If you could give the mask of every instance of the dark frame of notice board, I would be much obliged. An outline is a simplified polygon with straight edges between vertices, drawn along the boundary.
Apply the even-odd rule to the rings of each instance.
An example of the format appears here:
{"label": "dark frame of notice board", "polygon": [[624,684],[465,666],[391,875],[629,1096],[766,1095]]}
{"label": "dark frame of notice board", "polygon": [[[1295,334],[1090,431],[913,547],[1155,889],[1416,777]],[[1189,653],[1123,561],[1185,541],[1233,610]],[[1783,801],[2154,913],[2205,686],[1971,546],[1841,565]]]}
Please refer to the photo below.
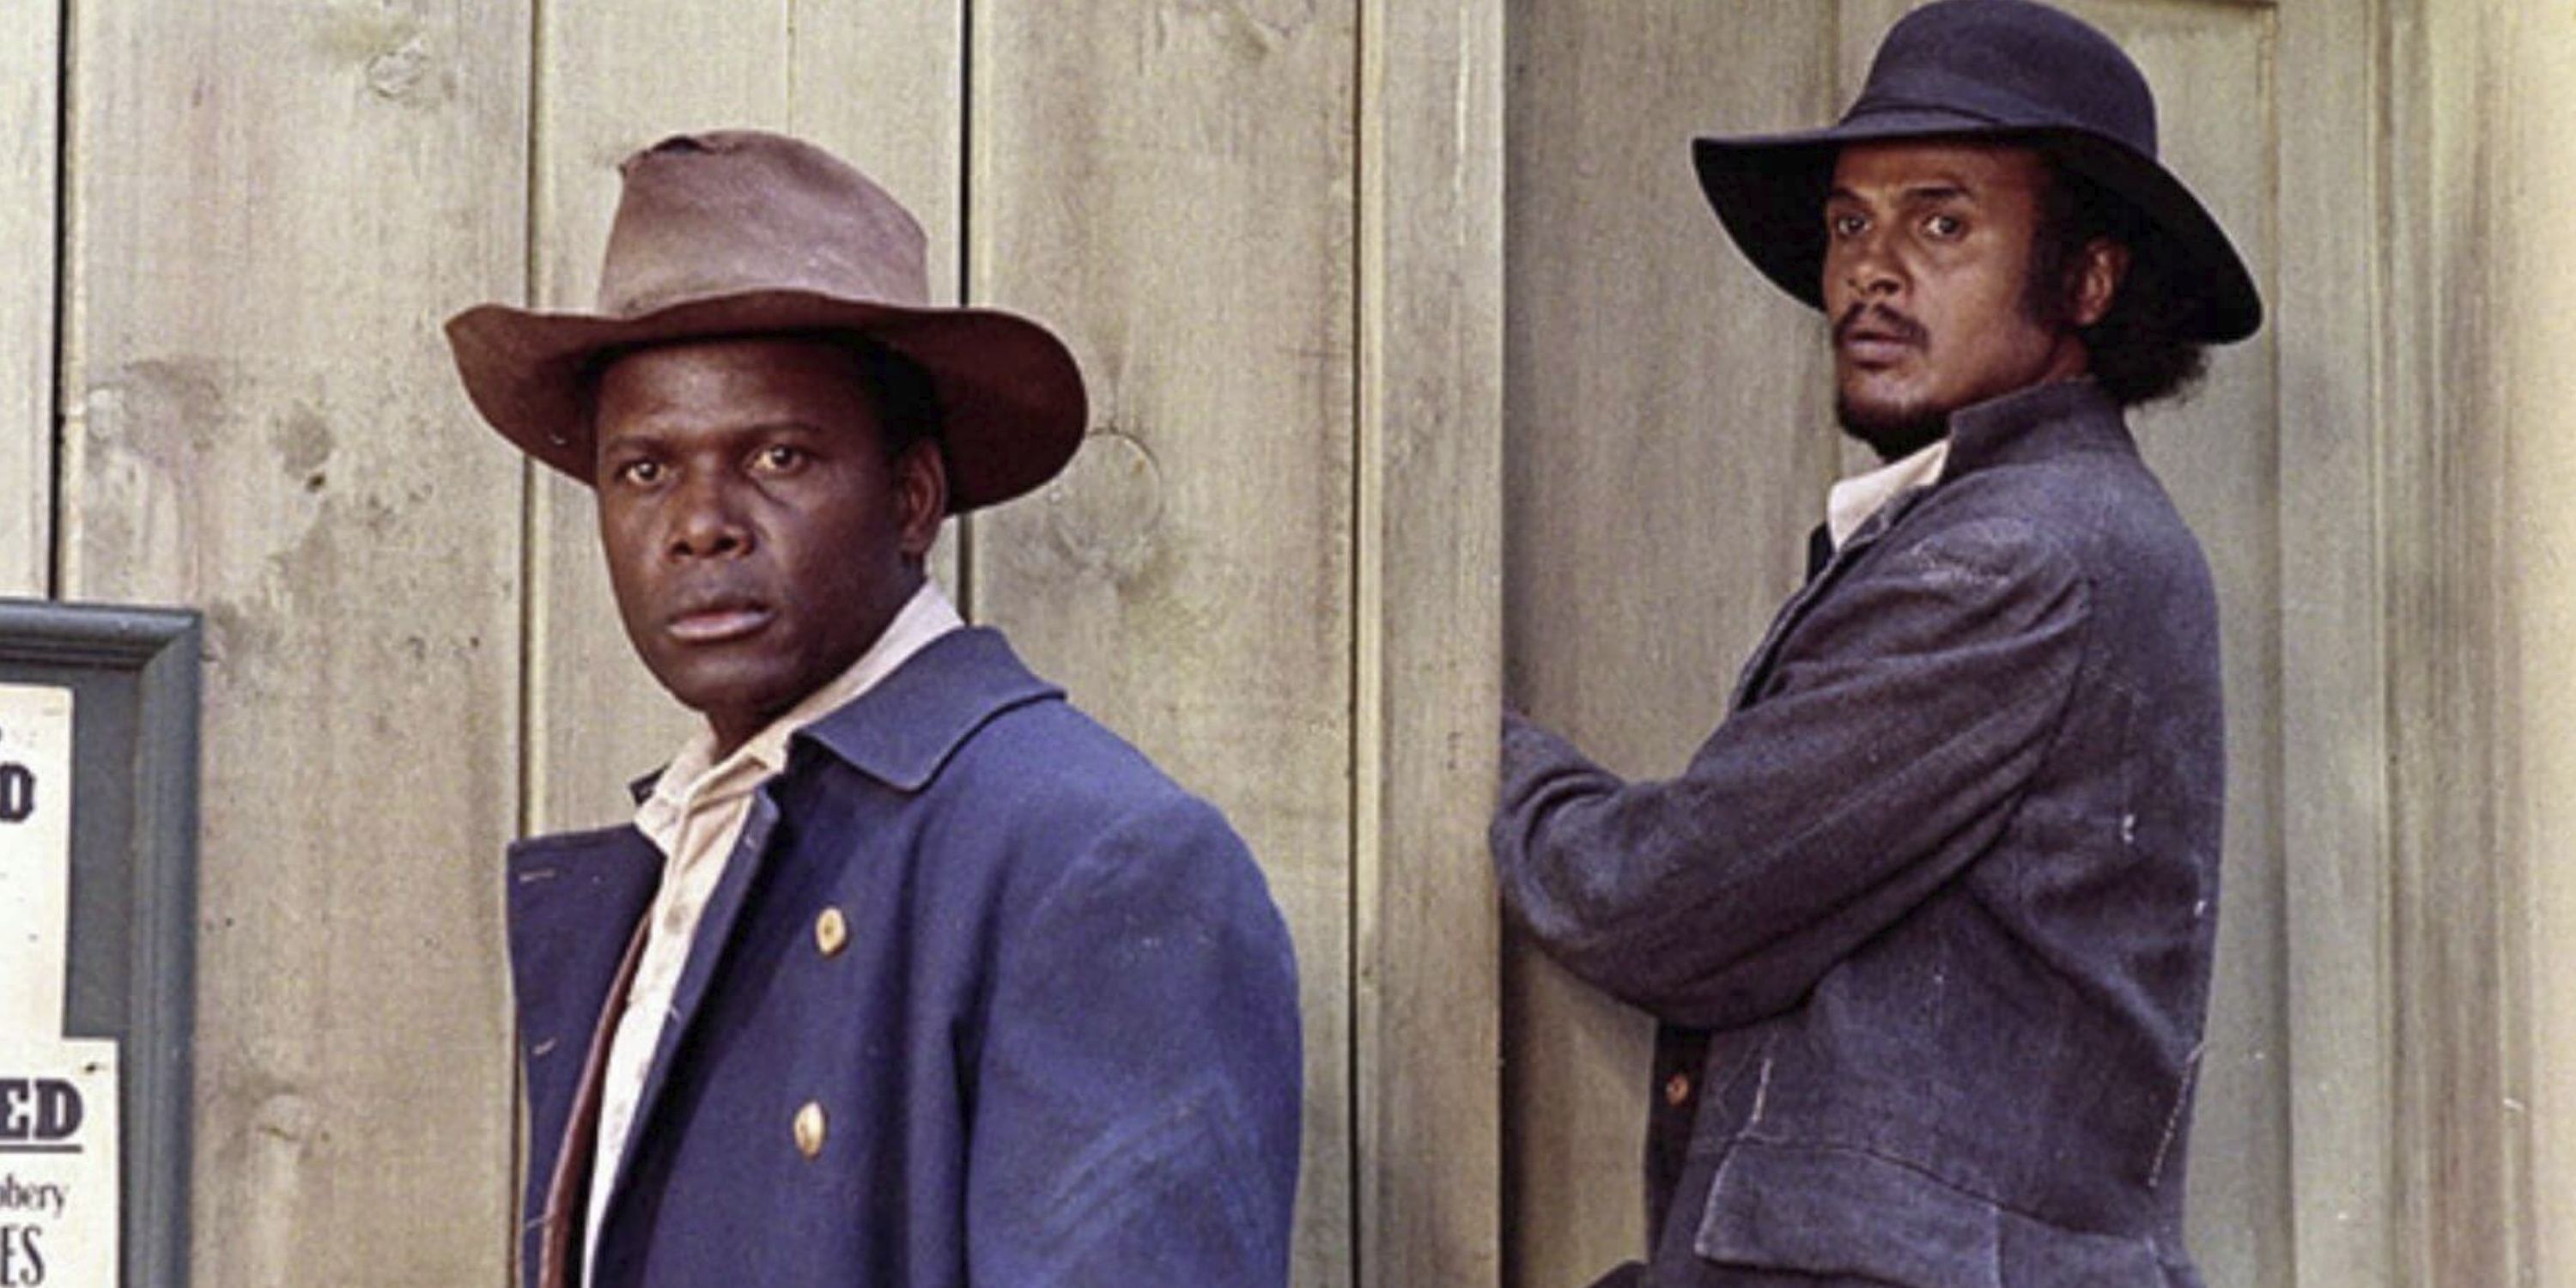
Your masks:
{"label": "dark frame of notice board", "polygon": [[187,1268],[201,669],[202,619],[193,611],[0,599],[0,682],[69,687],[74,693],[71,889],[64,1036],[114,1038],[121,1044],[121,1282],[129,1288],[185,1288]]}

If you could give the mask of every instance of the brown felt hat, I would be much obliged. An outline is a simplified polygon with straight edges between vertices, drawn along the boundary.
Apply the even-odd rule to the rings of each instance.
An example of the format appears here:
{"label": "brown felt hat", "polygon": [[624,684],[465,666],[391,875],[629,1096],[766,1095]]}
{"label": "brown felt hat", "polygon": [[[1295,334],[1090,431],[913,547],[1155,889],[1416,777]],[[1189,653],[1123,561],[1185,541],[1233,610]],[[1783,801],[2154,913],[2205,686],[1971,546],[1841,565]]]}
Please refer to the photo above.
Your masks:
{"label": "brown felt hat", "polygon": [[862,334],[912,359],[928,373],[939,401],[952,513],[990,505],[1040,487],[1070,459],[1084,434],[1088,409],[1080,371],[1062,341],[1029,319],[993,310],[933,307],[929,302],[923,230],[899,202],[854,168],[811,144],[761,131],[726,131],[668,138],[622,162],[623,193],[608,237],[595,313],[542,313],[486,303],[451,318],[445,327],[465,388],[476,408],[500,433],[532,456],[588,485],[596,453],[580,387],[587,368],[604,354],[683,339],[829,331]]}

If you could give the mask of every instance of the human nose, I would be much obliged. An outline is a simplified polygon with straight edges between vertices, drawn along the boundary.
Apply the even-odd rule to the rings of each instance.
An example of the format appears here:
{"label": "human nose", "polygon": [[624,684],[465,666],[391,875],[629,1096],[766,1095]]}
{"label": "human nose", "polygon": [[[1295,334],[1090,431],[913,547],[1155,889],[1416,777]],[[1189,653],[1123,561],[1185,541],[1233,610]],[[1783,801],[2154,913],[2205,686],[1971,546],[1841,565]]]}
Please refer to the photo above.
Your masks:
{"label": "human nose", "polygon": [[752,536],[731,488],[711,471],[690,471],[675,492],[668,553],[673,559],[697,559],[741,554],[752,546]]}
{"label": "human nose", "polygon": [[1838,247],[1843,284],[1856,297],[1865,299],[1882,298],[1899,293],[1902,285],[1902,274],[1885,227],[1873,225],[1842,240]]}

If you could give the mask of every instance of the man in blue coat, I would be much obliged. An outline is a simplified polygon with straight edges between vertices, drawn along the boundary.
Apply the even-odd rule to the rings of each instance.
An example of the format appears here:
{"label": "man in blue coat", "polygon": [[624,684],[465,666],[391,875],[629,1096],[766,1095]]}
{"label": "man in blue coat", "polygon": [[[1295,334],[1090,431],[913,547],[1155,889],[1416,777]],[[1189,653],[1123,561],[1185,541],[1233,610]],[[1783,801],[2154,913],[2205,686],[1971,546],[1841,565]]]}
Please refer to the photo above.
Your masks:
{"label": "man in blue coat", "polygon": [[2202,552],[2137,452],[2123,409],[2174,393],[2199,369],[2203,346],[2251,334],[2261,306],[2224,232],[2156,158],[2153,100],[2143,77],[2111,40],[2060,12],[2020,0],[1939,0],[1891,30],[1851,111],[1825,131],[1698,142],[1699,176],[1725,227],[1761,272],[1830,321],[1839,419],[1887,463],[1835,487],[1811,549],[1811,572],[1746,665],[1727,716],[1674,778],[1625,782],[1536,724],[1507,717],[1494,851],[1505,898],[1525,929],[1574,973],[1660,1020],[1650,1098],[1648,1259],[1609,1280],[1668,1288],[2185,1288],[2199,1282],[2182,1241],[2182,1179],[2214,939],[2224,775],[2216,603]]}
{"label": "man in blue coat", "polygon": [[934,1288],[1284,1284],[1299,1140],[1300,1053],[1292,947],[1258,869],[1223,819],[1024,668],[997,632],[966,627],[923,568],[940,519],[1034,489],[1061,468],[1084,434],[1084,389],[1070,354],[1043,327],[1006,313],[928,307],[921,229],[894,199],[836,157],[774,134],[737,132],[673,138],[628,159],[595,314],[539,314],[488,304],[453,318],[447,331],[473,403],[513,444],[596,489],[602,541],[624,627],[655,678],[707,723],[640,792],[634,825],[522,842],[508,864],[510,932],[529,1131],[522,1270],[529,1285]]}

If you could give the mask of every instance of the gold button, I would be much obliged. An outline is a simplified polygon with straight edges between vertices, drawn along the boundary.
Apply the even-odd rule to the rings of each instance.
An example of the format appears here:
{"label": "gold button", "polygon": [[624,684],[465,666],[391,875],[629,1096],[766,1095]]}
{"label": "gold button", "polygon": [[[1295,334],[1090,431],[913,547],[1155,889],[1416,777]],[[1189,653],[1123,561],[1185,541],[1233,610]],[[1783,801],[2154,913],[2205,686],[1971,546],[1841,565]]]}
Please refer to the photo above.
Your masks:
{"label": "gold button", "polygon": [[845,914],[837,907],[827,907],[817,918],[814,934],[819,952],[826,957],[836,956],[846,947],[848,940],[848,928]]}
{"label": "gold button", "polygon": [[823,1147],[827,1126],[824,1111],[819,1102],[808,1102],[797,1111],[793,1121],[793,1137],[798,1150],[807,1160],[818,1157]]}
{"label": "gold button", "polygon": [[1671,1075],[1665,1083],[1663,1092],[1668,1105],[1678,1107],[1688,1100],[1692,1091],[1691,1080],[1687,1074],[1678,1072]]}

